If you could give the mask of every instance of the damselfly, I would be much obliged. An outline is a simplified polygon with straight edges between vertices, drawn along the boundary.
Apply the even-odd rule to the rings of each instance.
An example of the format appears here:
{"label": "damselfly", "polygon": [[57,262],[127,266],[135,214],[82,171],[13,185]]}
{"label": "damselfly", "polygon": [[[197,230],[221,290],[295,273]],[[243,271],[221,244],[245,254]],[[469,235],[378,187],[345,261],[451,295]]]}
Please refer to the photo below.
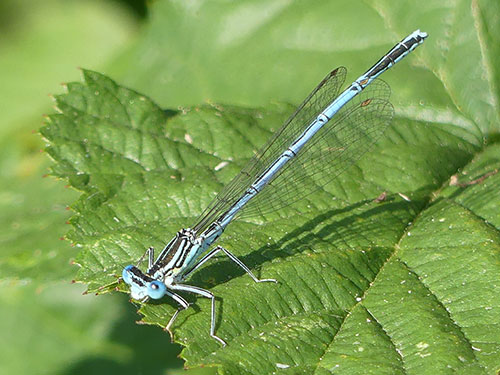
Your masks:
{"label": "damselfly", "polygon": [[199,218],[193,227],[180,230],[154,260],[154,248],[149,248],[144,255],[148,257],[148,268],[144,273],[137,266],[129,265],[122,271],[122,278],[130,286],[131,298],[145,302],[150,298],[158,299],[168,295],[180,305],[165,327],[172,335],[170,329],[179,312],[189,307],[188,302],[177,292],[189,292],[211,299],[211,314],[210,335],[224,346],[224,341],[215,334],[216,310],[214,294],[207,290],[183,283],[189,276],[217,253],[222,252],[245,271],[256,282],[277,282],[273,279],[258,279],[245,264],[225,248],[218,246],[208,252],[209,247],[221,236],[227,226],[235,219],[280,209],[307,195],[338,176],[363,155],[385,130],[393,117],[393,109],[389,101],[390,90],[385,82],[375,79],[423,42],[428,34],[417,30],[402,40],[365,73],[339,94],[346,75],[346,69],[341,67],[334,70],[316,87],[295,112],[233,180],[221,191]]}

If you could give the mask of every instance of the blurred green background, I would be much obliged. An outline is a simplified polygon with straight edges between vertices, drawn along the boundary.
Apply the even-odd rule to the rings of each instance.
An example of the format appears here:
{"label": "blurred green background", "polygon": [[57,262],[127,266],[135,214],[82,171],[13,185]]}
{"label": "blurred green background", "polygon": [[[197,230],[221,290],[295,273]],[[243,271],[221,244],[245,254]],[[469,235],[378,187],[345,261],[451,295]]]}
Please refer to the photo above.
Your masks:
{"label": "blurred green background", "polygon": [[[152,374],[183,374],[179,346],[171,344],[169,337],[158,328],[134,325],[139,317],[125,295],[82,296],[83,286],[70,283],[77,270],[71,263],[78,250],[63,239],[71,213],[67,208],[79,194],[64,187],[64,182],[44,177],[50,162],[42,151],[44,144],[36,132],[43,122],[42,114],[54,111],[49,93],[60,93],[65,89],[57,84],[80,79],[79,66],[107,74],[118,82],[149,96],[164,108],[193,105],[208,101],[247,106],[263,106],[274,100],[297,104],[330,70],[339,65],[348,65],[351,79],[403,37],[420,27],[431,36],[419,53],[437,64],[420,72],[421,81],[408,79],[410,72],[422,62],[416,57],[384,78],[393,86],[398,82],[393,104],[412,116],[418,106],[438,106],[451,117],[460,118],[455,107],[461,103],[473,103],[465,111],[487,134],[487,126],[495,116],[491,105],[473,93],[481,92],[484,81],[471,79],[467,90],[439,81],[446,74],[460,74],[449,69],[439,47],[439,39],[460,20],[464,35],[453,47],[455,53],[471,52],[471,56],[498,53],[498,44],[492,43],[488,51],[482,51],[474,38],[475,20],[469,1],[446,4],[410,1],[294,1],[288,0],[214,1],[52,0],[1,0],[0,5],[0,225],[0,329],[3,339],[0,345],[0,374],[85,374],[89,373]],[[499,13],[491,11],[480,15],[495,25],[490,19]],[[492,67],[493,86],[499,83],[497,71]],[[432,112],[420,112],[421,117],[432,116]],[[449,90],[455,90],[455,98],[450,97]],[[494,2],[485,2],[498,10]],[[487,35],[498,35],[494,29]],[[476,69],[470,75],[481,75]]]}
{"label": "blurred green background", "polygon": [[183,372],[181,359],[176,358],[181,348],[170,343],[170,338],[159,329],[135,324],[139,317],[125,295],[83,296],[84,286],[71,283],[77,268],[70,264],[78,250],[62,239],[68,228],[66,222],[71,213],[65,208],[77,198],[78,193],[64,187],[64,182],[43,177],[50,162],[45,154],[39,151],[45,146],[36,131],[42,124],[42,114],[53,111],[50,93],[59,93],[64,89],[58,84],[67,81],[80,80],[79,66],[97,70],[113,72],[116,63],[130,46],[137,41],[148,22],[148,9],[143,1],[91,1],[49,0],[41,2],[32,0],[1,0],[0,5],[0,143],[0,248],[0,329],[2,336],[0,355],[0,374],[86,374],[90,373],[127,374],[175,374]]}

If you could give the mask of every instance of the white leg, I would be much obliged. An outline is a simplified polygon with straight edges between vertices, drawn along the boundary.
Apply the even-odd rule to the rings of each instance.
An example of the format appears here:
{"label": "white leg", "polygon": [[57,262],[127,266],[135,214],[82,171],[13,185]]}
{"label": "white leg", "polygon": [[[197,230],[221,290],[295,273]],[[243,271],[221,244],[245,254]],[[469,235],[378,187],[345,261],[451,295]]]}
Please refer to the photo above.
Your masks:
{"label": "white leg", "polygon": [[200,267],[207,261],[215,255],[220,251],[223,251],[229,258],[231,260],[239,266],[257,283],[262,282],[273,282],[277,283],[276,279],[258,279],[245,264],[234,255],[226,249],[221,246],[217,246],[217,247],[208,253],[202,258],[200,260],[191,270],[184,275],[184,278],[186,278],[193,272]]}
{"label": "white leg", "polygon": [[207,261],[219,252],[218,246],[217,248],[216,248],[212,250],[199,260],[193,268],[183,275],[183,279],[185,279],[197,269],[200,267]]}
{"label": "white leg", "polygon": [[154,249],[153,247],[149,247],[147,253],[148,251],[148,269],[149,269],[153,266],[154,262]]}
{"label": "white leg", "polygon": [[215,302],[215,296],[211,292],[204,289],[188,285],[182,284],[175,284],[171,285],[171,289],[189,292],[200,295],[207,298],[211,299],[211,319],[210,332],[210,336],[218,341],[222,346],[226,346],[226,342],[215,334],[215,326],[216,314],[215,307],[216,309]]}
{"label": "white leg", "polygon": [[149,268],[153,265],[154,261],[154,249],[153,247],[149,247],[146,251],[141,257],[136,264],[136,267],[139,267],[140,264],[147,255],[148,257],[148,268]]}
{"label": "white leg", "polygon": [[167,291],[166,294],[167,295],[173,298],[180,305],[178,309],[173,315],[165,327],[164,330],[169,332],[171,339],[172,343],[174,338],[172,331],[171,332],[171,327],[178,315],[180,311],[187,309],[189,307],[189,303],[183,298],[175,293],[171,293]]}

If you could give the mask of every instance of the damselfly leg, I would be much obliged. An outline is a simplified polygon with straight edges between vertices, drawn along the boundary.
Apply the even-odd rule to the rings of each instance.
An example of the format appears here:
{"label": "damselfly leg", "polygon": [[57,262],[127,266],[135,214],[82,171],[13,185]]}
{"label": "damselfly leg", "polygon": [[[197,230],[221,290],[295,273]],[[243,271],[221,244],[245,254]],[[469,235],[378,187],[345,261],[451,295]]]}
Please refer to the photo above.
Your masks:
{"label": "damselfly leg", "polygon": [[[207,298],[211,299],[211,315],[210,336],[215,339],[224,346],[226,346],[226,342],[215,334],[216,310],[215,302],[215,298],[214,294],[207,290],[189,285],[179,284],[171,285],[171,289],[179,291],[184,291],[200,295]],[[168,324],[166,329],[170,332],[170,328],[173,322],[177,315],[180,310],[177,310],[173,317],[170,320]],[[186,306],[184,309],[188,307]]]}
{"label": "damselfly leg", "polygon": [[272,282],[277,283],[277,280],[273,279],[261,279],[257,278],[245,264],[233,254],[226,249],[221,246],[218,246],[208,253],[203,257],[200,260],[193,268],[184,275],[183,279],[186,279],[193,272],[203,265],[207,261],[217,254],[221,250],[231,260],[244,270],[254,281],[258,283],[263,282]]}

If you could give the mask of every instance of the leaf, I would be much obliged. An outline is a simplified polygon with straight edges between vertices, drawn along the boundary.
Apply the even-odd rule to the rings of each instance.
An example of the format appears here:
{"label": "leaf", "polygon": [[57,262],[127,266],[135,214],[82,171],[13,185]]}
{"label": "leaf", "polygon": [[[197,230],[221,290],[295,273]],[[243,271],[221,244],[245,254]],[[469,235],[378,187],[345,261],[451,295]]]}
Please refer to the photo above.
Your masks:
{"label": "leaf", "polygon": [[[208,337],[210,303],[197,298],[196,307],[181,314],[175,325],[176,338],[186,346],[183,355],[191,366],[203,364],[222,365],[230,373],[266,373],[279,370],[280,365],[319,372],[349,365],[351,369],[371,363],[374,368],[408,370],[417,365],[437,369],[435,360],[461,371],[480,372],[497,365],[493,357],[499,350],[494,323],[498,318],[497,289],[498,215],[489,202],[498,200],[497,186],[500,175],[492,175],[481,184],[441,190],[442,185],[460,167],[466,165],[480,149],[438,125],[399,119],[375,150],[310,203],[310,212],[293,209],[281,217],[275,215],[263,226],[255,222],[235,223],[223,242],[246,263],[266,277],[276,277],[280,285],[258,285],[225,258],[202,268],[192,279],[192,284],[207,287],[224,301],[219,309],[218,334],[230,343],[223,349]],[[96,72],[84,71],[85,84],[68,84],[68,94],[55,97],[62,114],[52,115],[42,133],[50,142],[49,152],[56,161],[52,173],[65,178],[84,193],[72,207],[77,213],[71,220],[74,229],[67,236],[83,248],[77,262],[83,265],[77,279],[88,284],[91,292],[113,281],[124,265],[135,262],[149,245],[162,246],[176,230],[191,223],[213,196],[252,153],[253,145],[266,138],[283,111],[244,110],[232,107],[206,106],[175,113],[165,113],[141,95],[123,88]],[[176,307],[167,301],[142,305],[143,321],[164,326]],[[464,171],[477,177],[498,164],[497,149],[493,145],[479,155]],[[480,189],[479,196],[488,195],[488,199],[475,201],[468,206],[462,202],[471,189]],[[238,158],[230,162],[226,154],[234,139]],[[384,203],[373,202],[382,190],[391,192]],[[215,167],[224,160],[232,164],[217,172]],[[407,194],[411,202],[402,199],[396,192]],[[251,138],[236,137],[235,132]]]}
{"label": "leaf", "polygon": [[[425,28],[448,16],[449,9],[418,10],[377,1],[376,8],[401,36],[401,14],[423,22],[421,28],[435,36],[410,58],[419,63],[419,69],[401,63],[391,74],[401,80],[396,85],[399,100],[403,99],[392,126],[373,151],[333,183],[307,201],[263,220],[233,223],[221,242],[262,277],[276,277],[279,285],[257,284],[227,259],[221,257],[203,267],[191,279],[189,283],[212,290],[218,297],[217,334],[230,344],[223,349],[209,337],[210,301],[190,297],[193,307],[181,313],[173,328],[176,340],[186,346],[182,354],[189,366],[213,366],[227,374],[301,373],[446,373],[487,374],[500,369],[499,292],[499,173],[467,185],[498,168],[498,108],[494,104],[499,95],[488,71],[493,62],[482,58],[480,46],[470,33],[453,32],[446,39],[444,27]],[[56,98],[61,114],[51,116],[42,132],[51,144],[48,151],[56,161],[52,173],[67,179],[83,193],[74,206],[73,231],[67,236],[83,248],[77,261],[83,266],[77,277],[93,291],[114,281],[124,265],[136,262],[148,246],[162,247],[179,229],[190,225],[213,197],[292,110],[287,106],[270,106],[264,110],[214,105],[164,112],[148,99],[94,72],[84,71],[85,84],[68,84],[68,93]],[[164,300],[141,306],[144,322],[164,326],[177,307],[170,301]],[[467,2],[457,2],[454,16],[463,15],[464,28],[474,24]],[[388,196],[382,203],[374,201],[384,190]],[[448,186],[454,175],[463,186]],[[347,17],[344,24],[359,25]],[[458,72],[467,71],[468,82]],[[177,94],[172,87],[166,96]],[[489,3],[483,2],[480,15]]]}
{"label": "leaf", "polygon": [[[36,185],[40,179],[40,175],[35,178],[30,178],[26,181],[6,180],[0,190],[1,197],[0,207],[3,214],[0,218],[0,243],[3,250],[0,265],[0,271],[4,282],[8,281],[11,285],[19,283],[24,284],[38,282],[40,287],[50,281],[65,280],[72,277],[73,271],[68,265],[71,253],[56,250],[61,246],[61,239],[65,231],[64,224],[66,217],[63,207],[54,203],[57,197],[64,200],[75,199],[76,195],[71,191],[63,191],[63,187],[53,182]],[[40,197],[43,193],[46,199],[40,204]]]}

